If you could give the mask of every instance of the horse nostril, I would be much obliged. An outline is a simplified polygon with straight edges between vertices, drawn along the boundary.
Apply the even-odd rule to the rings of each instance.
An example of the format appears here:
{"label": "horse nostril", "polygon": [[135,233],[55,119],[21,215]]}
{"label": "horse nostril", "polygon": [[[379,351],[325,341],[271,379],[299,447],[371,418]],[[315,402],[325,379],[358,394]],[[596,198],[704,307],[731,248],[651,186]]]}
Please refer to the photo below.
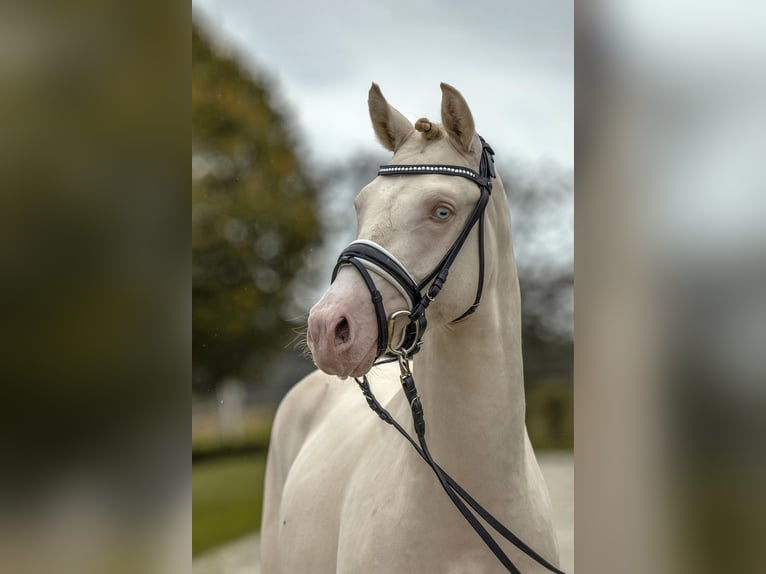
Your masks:
{"label": "horse nostril", "polygon": [[348,342],[350,338],[350,327],[347,320],[344,316],[338,323],[335,328],[335,345],[340,346]]}

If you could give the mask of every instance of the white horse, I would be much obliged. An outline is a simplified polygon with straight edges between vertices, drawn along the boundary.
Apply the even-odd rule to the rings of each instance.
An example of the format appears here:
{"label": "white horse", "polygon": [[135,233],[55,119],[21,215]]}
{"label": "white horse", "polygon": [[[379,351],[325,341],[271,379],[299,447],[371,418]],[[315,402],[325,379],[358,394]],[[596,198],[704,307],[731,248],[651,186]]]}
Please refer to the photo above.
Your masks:
{"label": "white horse", "polygon": [[[354,267],[344,266],[309,316],[308,345],[319,368],[294,387],[283,400],[275,418],[267,465],[261,540],[264,574],[341,573],[466,573],[506,571],[449,500],[431,469],[405,439],[370,411],[357,385],[345,378],[369,374],[370,385],[380,402],[414,436],[410,405],[402,393],[397,365],[374,366],[378,340],[378,325],[367,285]],[[440,296],[429,306],[422,349],[413,359],[413,372],[425,412],[428,443],[434,460],[482,505],[548,561],[558,565],[558,549],[552,525],[550,498],[526,431],[518,277],[512,248],[510,214],[501,179],[496,177],[485,213],[484,245],[486,258],[482,299],[475,313],[454,322],[475,300],[479,270],[477,229],[472,231],[455,262]],[[438,264],[464,226],[478,199],[477,185],[466,178],[441,175],[377,177],[355,198],[359,237],[384,247],[420,282]],[[449,164],[477,170],[482,149],[470,110],[458,90],[442,83],[442,125],[421,118],[414,126],[385,100],[377,85],[371,85],[368,102],[374,130],[381,143],[394,154],[391,164]],[[372,273],[388,314],[408,308],[403,295],[386,277]],[[501,547],[524,574],[548,571],[496,535]]]}

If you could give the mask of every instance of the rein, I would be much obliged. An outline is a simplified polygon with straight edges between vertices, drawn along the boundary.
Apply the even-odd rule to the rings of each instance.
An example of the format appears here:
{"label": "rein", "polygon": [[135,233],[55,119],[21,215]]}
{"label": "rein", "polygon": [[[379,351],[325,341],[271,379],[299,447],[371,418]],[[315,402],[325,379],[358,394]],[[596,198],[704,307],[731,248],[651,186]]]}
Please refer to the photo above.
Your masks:
{"label": "rein", "polygon": [[564,572],[552,565],[498,520],[482,506],[433,460],[425,439],[425,423],[422,405],[413,378],[406,355],[402,354],[398,358],[401,372],[400,379],[405,395],[410,405],[417,439],[417,443],[409,434],[378,401],[371,390],[366,375],[361,380],[355,378],[370,408],[385,422],[393,426],[399,433],[403,435],[435,473],[443,489],[463,516],[507,570],[515,574],[521,574],[521,572],[503,551],[492,536],[466,505],[467,504],[499,534],[535,561],[555,574],[564,574]]}
{"label": "rein", "polygon": [[[506,569],[514,574],[522,574],[475,515],[480,517],[499,534],[531,558],[555,574],[565,574],[537,553],[486,510],[433,460],[425,438],[425,422],[423,409],[409,365],[409,359],[420,350],[424,333],[427,326],[426,310],[438,295],[447,279],[449,271],[474,226],[478,223],[479,242],[479,277],[474,303],[453,322],[458,321],[473,313],[479,306],[483,290],[484,276],[484,213],[491,194],[492,181],[495,177],[493,150],[481,137],[482,146],[479,173],[465,167],[448,165],[384,165],[379,168],[378,176],[421,175],[443,175],[463,177],[476,183],[480,190],[480,197],[460,234],[431,273],[418,283],[396,257],[375,242],[364,240],[354,241],[342,251],[331,276],[334,281],[341,266],[351,265],[358,271],[370,292],[377,320],[378,332],[377,363],[399,361],[400,379],[405,396],[411,408],[417,442],[409,434],[375,398],[366,376],[355,379],[372,411],[403,435],[434,472],[449,498]],[[402,294],[409,307],[407,311],[397,311],[387,319],[381,295],[370,275],[370,271],[382,276]],[[407,316],[409,321],[395,347],[393,341],[395,320],[401,316]]]}

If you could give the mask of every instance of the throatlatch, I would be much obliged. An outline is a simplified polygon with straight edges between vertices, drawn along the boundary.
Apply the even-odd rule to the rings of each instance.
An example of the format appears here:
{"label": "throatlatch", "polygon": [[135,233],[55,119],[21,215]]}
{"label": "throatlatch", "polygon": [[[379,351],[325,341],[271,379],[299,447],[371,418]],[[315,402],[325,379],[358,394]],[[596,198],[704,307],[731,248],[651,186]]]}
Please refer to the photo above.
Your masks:
{"label": "throatlatch", "polygon": [[[418,283],[396,257],[378,244],[367,240],[355,240],[341,253],[332,274],[332,282],[342,266],[351,265],[359,272],[370,292],[377,320],[378,331],[377,362],[398,361],[400,368],[400,381],[412,413],[417,443],[407,432],[375,398],[365,374],[361,379],[355,378],[371,410],[405,437],[434,472],[446,493],[464,517],[508,571],[517,574],[521,573],[468,506],[498,533],[531,558],[555,574],[564,574],[532,549],[487,511],[473,498],[432,459],[425,438],[425,420],[422,406],[409,365],[409,359],[419,351],[427,324],[425,311],[438,295],[446,281],[450,269],[474,226],[478,223],[479,273],[476,296],[473,304],[453,322],[472,314],[480,304],[484,281],[484,213],[491,194],[492,181],[495,177],[493,150],[481,137],[482,149],[478,173],[466,167],[447,165],[384,165],[379,168],[378,176],[443,175],[463,177],[476,183],[480,190],[480,197],[460,234],[434,270]],[[369,272],[371,271],[382,277],[401,293],[408,305],[408,311],[398,311],[387,317],[382,298]],[[401,315],[409,316],[409,321],[399,341],[393,342],[394,321]]]}

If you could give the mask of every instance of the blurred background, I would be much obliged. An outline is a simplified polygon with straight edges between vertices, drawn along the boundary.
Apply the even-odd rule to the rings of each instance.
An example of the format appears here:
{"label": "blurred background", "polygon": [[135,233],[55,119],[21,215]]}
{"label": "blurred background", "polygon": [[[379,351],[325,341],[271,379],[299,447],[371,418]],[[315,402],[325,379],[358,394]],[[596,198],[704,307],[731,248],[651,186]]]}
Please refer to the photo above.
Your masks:
{"label": "blurred background", "polygon": [[[308,309],[324,292],[337,254],[355,235],[354,197],[390,156],[376,143],[367,112],[367,91],[372,80],[379,83],[388,100],[412,121],[424,115],[439,121],[440,81],[451,83],[463,93],[472,108],[479,132],[493,145],[512,208],[514,240],[521,284],[528,429],[536,449],[565,455],[551,460],[552,471],[562,474],[571,532],[571,450],[573,446],[573,99],[572,8],[570,3],[535,5],[501,2],[366,2],[349,11],[345,3],[264,3],[228,0],[194,0],[192,30],[192,83],[193,509],[193,552],[196,557],[259,529],[264,467],[271,423],[279,399],[314,366],[300,348]],[[505,17],[502,23],[485,16],[502,8]]]}
{"label": "blurred background", "polygon": [[766,73],[766,6],[763,2],[596,1],[577,2],[576,35],[577,206],[576,213],[577,301],[576,392],[578,568],[588,573],[766,572],[763,542],[766,537],[766,339]]}
{"label": "blurred background", "polygon": [[[448,81],[465,93],[483,135],[495,146],[514,210],[515,245],[524,282],[525,344],[530,424],[550,484],[565,484],[556,503],[571,534],[571,434],[566,395],[571,389],[571,242],[572,116],[577,120],[576,308],[577,565],[587,573],[763,572],[766,529],[766,257],[766,64],[764,2],[589,1],[576,3],[576,109],[572,97],[572,5],[562,2],[366,2],[349,10],[347,3],[195,1],[192,8],[171,3],[71,0],[47,5],[21,1],[0,2],[0,409],[0,572],[234,572],[207,557],[226,541],[257,529],[263,461],[274,404],[309,366],[291,346],[308,307],[328,281],[329,264],[350,235],[350,198],[383,158],[369,128],[365,99],[372,80],[407,117],[438,116],[439,81]],[[243,539],[242,570],[253,573],[253,536]],[[195,300],[193,369],[191,357],[191,294]],[[192,481],[194,488],[194,567],[192,563]],[[187,168],[192,131],[192,172]],[[187,456],[193,429],[193,463]]]}

